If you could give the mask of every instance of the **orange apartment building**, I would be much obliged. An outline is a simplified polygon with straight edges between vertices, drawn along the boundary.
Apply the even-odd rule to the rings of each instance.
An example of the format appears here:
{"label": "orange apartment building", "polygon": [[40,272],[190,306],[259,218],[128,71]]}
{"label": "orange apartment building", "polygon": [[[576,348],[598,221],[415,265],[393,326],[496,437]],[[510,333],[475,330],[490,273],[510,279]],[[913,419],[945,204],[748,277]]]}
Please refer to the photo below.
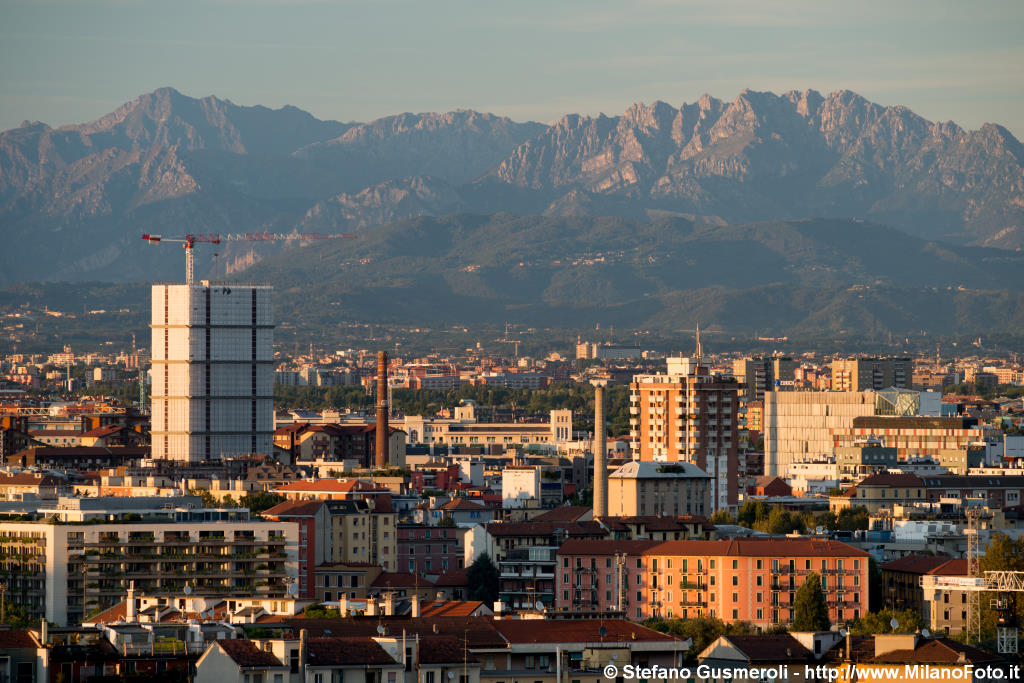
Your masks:
{"label": "orange apartment building", "polygon": [[738,504],[739,467],[738,462],[738,434],[739,384],[730,378],[712,374],[698,351],[697,357],[668,358],[666,374],[637,375],[631,384],[630,407],[634,458],[645,461],[689,462],[704,470],[711,478],[709,515],[720,509],[734,507]]}
{"label": "orange apartment building", "polygon": [[794,617],[793,605],[796,593],[809,573],[817,573],[821,578],[831,620],[834,624],[858,618],[868,610],[868,553],[838,541],[803,538],[774,538],[701,541],[648,541],[576,540],[567,542],[558,550],[556,604],[559,609],[596,612],[622,610],[631,619],[713,616],[728,622],[747,621],[761,628],[790,624]]}

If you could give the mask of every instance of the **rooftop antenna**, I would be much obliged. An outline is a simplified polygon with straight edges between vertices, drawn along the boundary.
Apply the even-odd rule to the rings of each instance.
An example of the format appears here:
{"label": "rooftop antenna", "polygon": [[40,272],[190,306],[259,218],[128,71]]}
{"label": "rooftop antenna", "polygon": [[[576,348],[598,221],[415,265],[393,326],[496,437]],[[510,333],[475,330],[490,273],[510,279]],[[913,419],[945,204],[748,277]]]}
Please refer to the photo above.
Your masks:
{"label": "rooftop antenna", "polygon": [[702,344],[701,344],[699,323],[697,323],[696,328],[696,357],[699,361],[703,356]]}

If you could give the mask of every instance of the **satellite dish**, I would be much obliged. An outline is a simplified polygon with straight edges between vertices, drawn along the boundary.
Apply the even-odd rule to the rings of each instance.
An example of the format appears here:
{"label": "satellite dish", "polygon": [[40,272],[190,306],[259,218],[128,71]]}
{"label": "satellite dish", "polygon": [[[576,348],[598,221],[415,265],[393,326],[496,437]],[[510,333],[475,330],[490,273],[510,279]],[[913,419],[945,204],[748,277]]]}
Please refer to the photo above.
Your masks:
{"label": "satellite dish", "polygon": [[617,660],[617,653],[613,653],[611,656],[611,657],[613,660]]}
{"label": "satellite dish", "polygon": [[541,601],[537,601],[535,604],[535,608],[539,611],[543,611],[544,607],[543,603]]}
{"label": "satellite dish", "polygon": [[448,672],[447,676],[449,680],[454,679],[455,675],[453,671],[448,671]]}
{"label": "satellite dish", "polygon": [[386,630],[385,627],[381,624],[379,624],[376,629],[378,634],[383,636]]}
{"label": "satellite dish", "polygon": [[846,637],[844,636],[848,635],[848,630],[845,628],[841,628],[839,632],[841,636]]}
{"label": "satellite dish", "polygon": [[893,630],[897,629],[899,625],[899,621],[895,618],[894,618],[890,620],[890,625]]}
{"label": "satellite dish", "polygon": [[931,634],[929,630],[929,629],[926,628],[922,630],[921,635],[925,638],[929,638]]}
{"label": "satellite dish", "polygon": [[599,633],[602,638],[606,636],[607,635],[607,631],[606,627],[602,625],[599,630]]}
{"label": "satellite dish", "polygon": [[187,595],[191,594],[192,593],[192,589],[190,585],[186,584],[183,589],[183,592]]}

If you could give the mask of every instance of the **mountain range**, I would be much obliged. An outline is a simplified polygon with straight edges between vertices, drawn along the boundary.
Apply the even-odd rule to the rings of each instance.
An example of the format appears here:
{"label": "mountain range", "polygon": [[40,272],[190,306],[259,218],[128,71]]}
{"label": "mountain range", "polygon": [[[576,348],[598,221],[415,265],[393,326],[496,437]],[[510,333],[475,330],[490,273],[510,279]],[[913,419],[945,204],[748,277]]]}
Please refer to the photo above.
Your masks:
{"label": "mountain range", "polygon": [[[1024,147],[1003,126],[986,124],[976,131],[926,120],[903,107],[877,105],[850,91],[768,93],[745,90],[729,102],[706,95],[689,104],[635,104],[617,117],[570,114],[549,125],[463,110],[437,114],[400,114],[365,123],[322,121],[296,108],[247,107],[214,97],[196,99],[162,87],[93,122],[55,128],[36,122],[0,133],[0,235],[9,248],[0,250],[0,285],[32,280],[121,282],[181,278],[181,255],[144,245],[140,233],[357,232],[361,239],[314,249],[340,264],[354,255],[385,262],[380,240],[391,240],[404,261],[387,263],[396,282],[421,254],[401,249],[410,229],[452,232],[435,226],[460,225],[451,253],[435,254],[478,269],[455,276],[443,262],[421,264],[452,288],[486,300],[485,292],[523,286],[511,265],[489,261],[497,244],[524,263],[547,262],[552,271],[529,289],[552,306],[632,306],[642,299],[665,301],[683,291],[745,291],[749,288],[943,287],[943,282],[972,289],[1011,290],[1018,251],[1024,247]],[[288,257],[306,261],[310,252],[243,243],[196,249],[198,276],[285,275]],[[611,279],[593,280],[561,261],[614,252],[641,259],[625,270],[598,266]],[[613,218],[637,244],[600,228]],[[535,221],[544,228],[517,232],[518,221]],[[815,226],[814,249],[806,249],[808,224]],[[766,251],[764,240],[794,248]]]}

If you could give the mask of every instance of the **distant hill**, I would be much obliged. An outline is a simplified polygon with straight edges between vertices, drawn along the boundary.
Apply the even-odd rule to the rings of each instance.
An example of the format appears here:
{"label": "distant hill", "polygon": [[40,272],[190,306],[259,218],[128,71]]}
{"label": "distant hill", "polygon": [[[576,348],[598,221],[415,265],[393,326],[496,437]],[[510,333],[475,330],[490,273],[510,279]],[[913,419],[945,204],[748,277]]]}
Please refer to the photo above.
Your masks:
{"label": "distant hill", "polygon": [[973,330],[1024,332],[1024,253],[988,248],[956,248],[862,221],[820,219],[729,225],[703,224],[672,216],[648,222],[614,218],[454,214],[438,218],[420,217],[379,227],[358,239],[289,249],[246,270],[240,277],[273,283],[291,319],[301,319],[306,326],[329,325],[340,319],[403,321],[414,324],[519,322],[531,325],[588,326],[598,323],[668,331],[690,327],[696,321],[738,333],[867,333],[930,330],[940,333],[968,333]]}
{"label": "distant hill", "polygon": [[[196,99],[164,87],[90,123],[53,128],[38,122],[0,133],[0,237],[9,248],[0,250],[0,285],[27,280],[127,281],[180,278],[181,258],[141,243],[140,233],[374,230],[378,225],[417,216],[439,216],[451,213],[542,215],[553,217],[614,216],[657,225],[666,216],[719,225],[821,216],[839,219],[862,218],[945,244],[960,257],[960,245],[1024,249],[1024,148],[1006,129],[991,123],[969,132],[952,123],[930,123],[905,108],[879,106],[849,91],[768,93],[744,91],[730,102],[708,96],[678,107],[661,102],[635,105],[618,117],[569,114],[550,127],[472,111],[394,115],[366,123],[323,122],[296,108],[243,107],[215,97]],[[199,274],[237,273],[278,248],[234,243],[196,254]]]}

